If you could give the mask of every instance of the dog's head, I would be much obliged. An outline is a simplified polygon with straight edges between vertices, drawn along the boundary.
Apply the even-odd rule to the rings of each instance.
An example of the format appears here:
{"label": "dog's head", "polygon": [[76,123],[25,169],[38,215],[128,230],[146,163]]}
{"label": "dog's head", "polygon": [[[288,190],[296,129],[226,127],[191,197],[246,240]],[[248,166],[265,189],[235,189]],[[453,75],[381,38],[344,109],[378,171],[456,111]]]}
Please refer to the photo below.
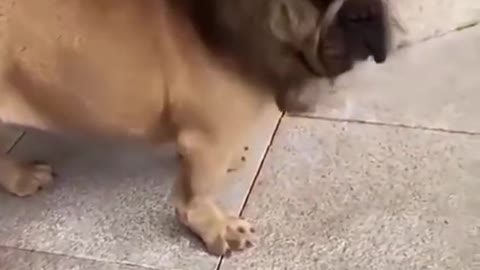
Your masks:
{"label": "dog's head", "polygon": [[378,64],[385,61],[389,47],[389,35],[386,12],[383,0],[209,0],[183,0],[187,2],[195,25],[204,39],[217,53],[221,52],[232,57],[244,73],[274,89],[278,107],[284,111],[300,111],[311,105],[295,100],[306,82],[319,77],[333,78],[351,69],[356,61],[363,60],[371,56]]}

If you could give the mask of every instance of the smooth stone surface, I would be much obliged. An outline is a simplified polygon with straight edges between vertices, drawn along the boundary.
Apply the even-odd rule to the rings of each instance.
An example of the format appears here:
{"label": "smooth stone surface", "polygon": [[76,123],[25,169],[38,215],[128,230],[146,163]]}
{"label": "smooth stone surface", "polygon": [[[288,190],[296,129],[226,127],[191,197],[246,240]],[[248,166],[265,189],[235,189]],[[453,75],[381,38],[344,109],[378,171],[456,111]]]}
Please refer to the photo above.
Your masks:
{"label": "smooth stone surface", "polygon": [[382,65],[377,65],[371,62],[366,62],[357,66],[353,71],[339,78],[334,89],[330,89],[325,85],[316,111],[309,116],[374,122],[471,132],[480,132],[480,107],[476,101],[480,100],[480,93],[479,89],[480,81],[479,71],[480,65],[480,25],[411,47],[398,51]]}
{"label": "smooth stone surface", "polygon": [[0,152],[4,153],[10,150],[10,149],[19,138],[23,132],[22,130],[4,126],[0,124]]}
{"label": "smooth stone surface", "polygon": [[60,255],[56,255],[41,253],[27,251],[9,248],[0,247],[0,269],[5,270],[148,270],[145,268],[105,262],[95,261],[69,257]]}
{"label": "smooth stone surface", "polygon": [[448,270],[475,270],[480,268],[480,136],[474,136],[369,125],[364,125],[299,118],[288,118],[283,120],[248,203],[244,215],[249,219],[255,220],[261,241],[255,250],[223,261],[221,270],[258,269],[387,270],[423,269]]}
{"label": "smooth stone surface", "polygon": [[[169,199],[170,190],[173,178],[177,175],[177,165],[173,148],[169,145],[155,154],[149,146],[62,138],[36,132],[29,131],[14,149],[11,155],[20,159],[48,160],[54,165],[58,178],[53,186],[31,197],[24,199],[15,198],[4,193],[0,194],[0,246],[15,247],[24,249],[62,254],[96,260],[102,260],[163,269],[214,269],[218,261],[217,257],[207,255],[201,243],[176,221]],[[244,168],[228,175],[232,184],[223,195],[222,202],[231,210],[238,212],[241,207],[276,126],[279,114],[277,110],[271,110],[260,123],[246,157],[247,161]]]}

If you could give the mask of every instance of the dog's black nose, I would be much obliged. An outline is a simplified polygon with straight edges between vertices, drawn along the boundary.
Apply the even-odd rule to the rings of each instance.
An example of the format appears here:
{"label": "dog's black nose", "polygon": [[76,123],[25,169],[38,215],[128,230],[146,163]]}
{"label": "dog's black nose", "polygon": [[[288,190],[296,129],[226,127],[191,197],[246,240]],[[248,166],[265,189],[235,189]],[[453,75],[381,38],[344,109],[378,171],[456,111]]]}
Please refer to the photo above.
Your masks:
{"label": "dog's black nose", "polygon": [[380,0],[351,0],[346,2],[339,12],[338,21],[339,25],[343,29],[345,38],[347,45],[356,57],[360,59],[366,54],[373,56],[376,63],[382,63],[387,59],[389,41],[385,9],[384,3]]}
{"label": "dog's black nose", "polygon": [[[370,52],[374,59],[376,63],[382,63],[386,60],[388,52],[388,43],[387,36],[385,28],[381,22],[371,23],[371,28],[365,30],[365,34],[364,41],[365,45]],[[368,25],[364,26],[368,28]]]}

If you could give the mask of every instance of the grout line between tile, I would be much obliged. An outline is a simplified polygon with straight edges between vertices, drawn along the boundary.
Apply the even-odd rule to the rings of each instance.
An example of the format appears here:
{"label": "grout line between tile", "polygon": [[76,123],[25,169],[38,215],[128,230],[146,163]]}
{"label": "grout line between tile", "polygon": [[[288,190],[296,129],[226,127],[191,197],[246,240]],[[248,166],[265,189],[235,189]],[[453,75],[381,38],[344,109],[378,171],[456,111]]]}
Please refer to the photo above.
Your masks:
{"label": "grout line between tile", "polygon": [[468,24],[462,25],[458,27],[457,27],[452,31],[455,32],[462,31],[470,28],[475,27],[478,25],[479,25],[480,21],[476,21],[472,22]]}
{"label": "grout line between tile", "polygon": [[252,182],[252,183],[242,204],[240,212],[240,216],[242,215],[244,211],[249,199],[255,185],[258,179],[260,173],[262,169],[266,158],[273,144],[276,135],[284,116],[283,112],[282,114],[278,119],[267,146],[264,152],[256,173]]}
{"label": "grout line between tile", "polygon": [[388,127],[392,127],[418,130],[444,133],[465,135],[472,136],[476,136],[480,135],[480,132],[467,131],[457,130],[452,130],[440,128],[432,128],[421,126],[410,125],[406,124],[394,123],[376,122],[372,121],[355,119],[351,119],[335,118],[319,116],[297,115],[289,115],[288,118],[302,118],[307,119],[320,120],[332,122],[343,122],[357,124],[379,126]]}
{"label": "grout line between tile", "polygon": [[154,268],[150,267],[131,263],[116,261],[102,260],[85,257],[70,255],[59,253],[48,252],[30,249],[18,247],[15,247],[0,245],[0,248],[10,249],[31,253],[36,253],[49,256],[55,256],[62,257],[79,260],[95,262],[102,263],[113,264],[122,266],[135,267],[142,268],[146,270],[159,270],[158,268]]}
{"label": "grout line between tile", "polygon": [[13,151],[13,150],[17,144],[21,141],[24,136],[25,136],[26,132],[25,130],[22,130],[21,134],[20,134],[8,148],[6,152],[7,155]]}
{"label": "grout line between tile", "polygon": [[[278,130],[284,117],[285,117],[285,113],[282,112],[281,116],[278,119],[274,129],[272,133],[268,144],[262,156],[262,158],[259,165],[252,182],[243,202],[242,201],[241,209],[239,215],[242,216],[246,207],[250,197],[256,184],[263,167],[267,156],[273,144]],[[223,263],[224,257],[222,257],[224,256],[220,257],[216,267],[215,266],[215,270],[220,270],[221,267]]]}
{"label": "grout line between tile", "polygon": [[443,38],[451,34],[459,32],[470,29],[470,28],[477,27],[480,23],[480,21],[473,21],[473,22],[451,29],[443,33],[429,36],[426,37],[405,45],[404,46],[400,46],[395,50],[401,50],[409,48],[414,46],[420,44],[428,42],[435,40],[439,38]]}

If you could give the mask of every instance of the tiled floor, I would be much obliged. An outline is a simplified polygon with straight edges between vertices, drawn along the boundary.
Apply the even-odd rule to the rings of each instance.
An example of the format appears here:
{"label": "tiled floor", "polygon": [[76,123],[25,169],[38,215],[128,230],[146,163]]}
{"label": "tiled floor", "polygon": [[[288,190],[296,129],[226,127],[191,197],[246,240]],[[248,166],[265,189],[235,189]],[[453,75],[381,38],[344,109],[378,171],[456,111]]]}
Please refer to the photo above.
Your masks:
{"label": "tiled floor", "polygon": [[8,129],[4,128],[0,128],[0,152],[5,153],[9,151],[14,147],[15,143],[19,140],[23,133],[23,131],[19,129],[9,128]]}
{"label": "tiled floor", "polygon": [[[337,89],[329,92],[316,112],[310,115],[284,117],[274,135],[279,115],[275,112],[265,118],[248,154],[248,164],[244,169],[231,175],[233,184],[221,200],[233,210],[240,210],[260,165],[264,161],[243,212],[248,219],[254,221],[260,234],[260,241],[255,249],[223,260],[206,255],[198,242],[176,223],[167,201],[170,183],[175,173],[173,154],[169,146],[155,154],[141,145],[127,146],[121,144],[57,138],[29,131],[9,153],[19,158],[41,158],[51,160],[57,169],[59,177],[55,185],[32,198],[17,199],[0,192],[0,270],[55,269],[119,269],[123,270],[164,269],[238,270],[243,269],[379,269],[480,270],[480,113],[480,27],[474,27],[397,52],[385,65],[365,64],[339,80]],[[2,145],[12,145],[5,135],[0,135]],[[264,157],[273,135],[273,143]]]}

